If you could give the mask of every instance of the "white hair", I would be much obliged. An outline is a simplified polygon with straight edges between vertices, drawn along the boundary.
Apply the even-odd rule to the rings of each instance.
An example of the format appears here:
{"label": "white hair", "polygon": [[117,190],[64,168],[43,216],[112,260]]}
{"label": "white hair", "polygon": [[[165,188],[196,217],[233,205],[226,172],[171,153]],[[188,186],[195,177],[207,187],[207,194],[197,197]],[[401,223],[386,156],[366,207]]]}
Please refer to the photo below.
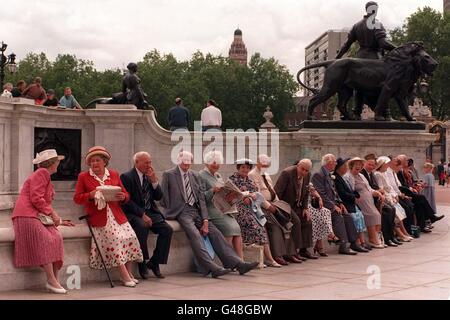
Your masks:
{"label": "white hair", "polygon": [[258,162],[262,165],[266,166],[270,166],[271,162],[271,159],[268,155],[264,154],[260,154],[258,157]]}
{"label": "white hair", "polygon": [[149,153],[144,151],[139,151],[141,152],[137,152],[133,157],[133,160],[135,164],[139,158],[143,156],[147,156],[150,157],[150,154]]}
{"label": "white hair", "polygon": [[327,154],[322,157],[322,161],[321,162],[323,166],[327,165],[330,162],[336,159],[335,155],[331,154]]}
{"label": "white hair", "polygon": [[214,163],[219,164],[223,164],[224,161],[222,153],[219,151],[212,150],[204,155],[204,160],[205,164],[210,165]]}
{"label": "white hair", "polygon": [[177,160],[177,164],[183,164],[181,163],[188,164],[192,164],[193,160],[193,154],[187,151],[181,151],[178,155]]}
{"label": "white hair", "polygon": [[299,161],[297,165],[300,166],[304,167],[306,169],[311,169],[313,165],[311,160],[309,159],[303,159]]}

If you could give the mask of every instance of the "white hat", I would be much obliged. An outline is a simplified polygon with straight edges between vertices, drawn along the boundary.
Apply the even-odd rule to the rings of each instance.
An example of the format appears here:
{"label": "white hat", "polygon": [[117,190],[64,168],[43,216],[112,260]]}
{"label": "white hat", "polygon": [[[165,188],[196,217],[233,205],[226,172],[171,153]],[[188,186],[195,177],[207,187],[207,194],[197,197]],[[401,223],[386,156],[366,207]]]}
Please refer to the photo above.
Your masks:
{"label": "white hat", "polygon": [[66,156],[58,155],[55,149],[48,149],[36,154],[36,158],[34,159],[32,163],[34,164],[38,164],[51,159],[56,158],[59,160],[63,160],[65,157]]}
{"label": "white hat", "polygon": [[391,159],[389,157],[385,156],[382,156],[378,158],[377,161],[376,169],[378,169],[384,165],[391,162]]}

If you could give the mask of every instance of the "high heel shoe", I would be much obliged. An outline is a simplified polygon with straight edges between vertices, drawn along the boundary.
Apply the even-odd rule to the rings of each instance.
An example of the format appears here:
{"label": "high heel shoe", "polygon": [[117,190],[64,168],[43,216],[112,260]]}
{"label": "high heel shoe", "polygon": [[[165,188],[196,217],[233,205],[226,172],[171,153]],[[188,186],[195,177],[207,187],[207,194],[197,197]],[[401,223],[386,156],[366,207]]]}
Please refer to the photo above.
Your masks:
{"label": "high heel shoe", "polygon": [[136,283],[133,280],[129,281],[125,281],[121,279],[122,284],[126,287],[136,287]]}
{"label": "high heel shoe", "polygon": [[51,292],[53,293],[60,294],[66,294],[67,292],[67,290],[63,288],[58,288],[54,287],[48,283],[46,283],[46,289]]}
{"label": "high heel shoe", "polygon": [[328,255],[324,250],[323,248],[321,249],[314,248],[313,250],[315,255],[316,253],[323,257],[328,257]]}

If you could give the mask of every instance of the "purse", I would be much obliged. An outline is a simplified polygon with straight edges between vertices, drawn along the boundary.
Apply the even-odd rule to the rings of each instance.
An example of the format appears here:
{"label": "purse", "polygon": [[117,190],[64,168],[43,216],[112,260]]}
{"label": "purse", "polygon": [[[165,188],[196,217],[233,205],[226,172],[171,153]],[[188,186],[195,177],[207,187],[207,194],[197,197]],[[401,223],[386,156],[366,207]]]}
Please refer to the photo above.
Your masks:
{"label": "purse", "polygon": [[43,225],[47,226],[54,225],[54,223],[53,219],[49,216],[45,214],[41,213],[38,214],[38,219],[40,220]]}
{"label": "purse", "polygon": [[320,203],[319,198],[311,198],[311,206],[316,209],[319,209],[320,207]]}

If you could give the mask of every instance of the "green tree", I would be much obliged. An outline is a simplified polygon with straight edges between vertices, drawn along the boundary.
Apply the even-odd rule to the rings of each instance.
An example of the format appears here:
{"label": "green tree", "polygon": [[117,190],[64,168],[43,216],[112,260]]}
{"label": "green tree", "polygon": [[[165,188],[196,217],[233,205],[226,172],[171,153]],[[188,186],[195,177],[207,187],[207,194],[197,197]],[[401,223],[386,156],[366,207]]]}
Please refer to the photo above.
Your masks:
{"label": "green tree", "polygon": [[413,41],[422,41],[427,52],[440,63],[434,75],[429,81],[429,92],[424,97],[424,102],[432,108],[433,115],[439,119],[444,120],[450,118],[450,89],[449,85],[450,81],[450,13],[441,13],[429,7],[425,7],[418,10],[406,19],[405,24],[400,28],[395,29],[389,33],[394,43],[398,45]]}

